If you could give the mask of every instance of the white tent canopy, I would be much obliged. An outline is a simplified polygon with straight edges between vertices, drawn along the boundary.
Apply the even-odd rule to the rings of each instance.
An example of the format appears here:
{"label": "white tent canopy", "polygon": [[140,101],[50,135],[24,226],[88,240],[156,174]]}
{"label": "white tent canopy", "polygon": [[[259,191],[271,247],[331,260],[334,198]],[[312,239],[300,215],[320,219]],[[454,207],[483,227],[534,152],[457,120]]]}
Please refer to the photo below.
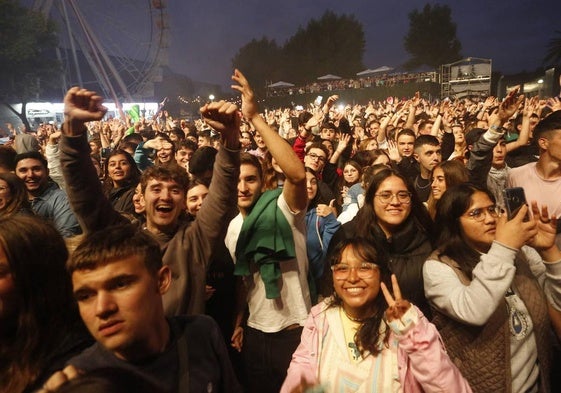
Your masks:
{"label": "white tent canopy", "polygon": [[374,69],[367,69],[356,74],[358,76],[365,76],[372,75],[378,73],[387,72],[393,70],[393,68],[391,67],[386,66],[382,66]]}
{"label": "white tent canopy", "polygon": [[337,80],[342,79],[341,77],[336,75],[331,74],[327,74],[322,76],[321,76],[316,79],[319,80]]}
{"label": "white tent canopy", "polygon": [[270,85],[268,85],[269,88],[286,87],[293,87],[294,85],[294,84],[287,82],[281,81],[279,81]]}

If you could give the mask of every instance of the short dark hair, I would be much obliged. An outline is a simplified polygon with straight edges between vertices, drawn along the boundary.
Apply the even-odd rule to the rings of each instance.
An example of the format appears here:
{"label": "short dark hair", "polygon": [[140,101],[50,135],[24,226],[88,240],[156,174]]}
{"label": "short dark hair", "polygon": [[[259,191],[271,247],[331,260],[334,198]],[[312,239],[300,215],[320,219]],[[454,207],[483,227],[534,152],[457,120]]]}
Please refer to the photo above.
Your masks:
{"label": "short dark hair", "polygon": [[129,141],[121,141],[118,146],[118,149],[124,150],[129,149],[133,151],[134,152],[138,146],[138,143],[135,142],[131,140]]}
{"label": "short dark hair", "polygon": [[131,142],[137,145],[143,141],[143,138],[141,134],[136,133],[132,133],[132,134],[127,135],[122,138],[121,143],[127,142]]}
{"label": "short dark hair", "polygon": [[298,125],[304,125],[313,117],[312,113],[311,113],[307,111],[302,111],[298,116]]}
{"label": "short dark hair", "polygon": [[431,120],[427,120],[429,119],[425,120],[422,120],[419,124],[418,129],[421,130],[426,127],[427,124],[433,124],[435,123]]}
{"label": "short dark hair", "polygon": [[430,135],[419,135],[415,140],[414,145],[413,147],[415,151],[419,148],[424,145],[437,146],[441,145],[440,144],[439,140],[434,136]]}
{"label": "short dark hair", "polygon": [[328,129],[333,131],[336,132],[337,132],[337,127],[331,122],[327,122],[320,125],[320,131],[324,129]]}
{"label": "short dark hair", "polygon": [[561,130],[561,110],[556,110],[558,111],[553,112],[548,116],[539,122],[536,126],[533,132],[533,137],[536,141],[540,138],[549,136],[545,134],[551,131],[557,130]]}
{"label": "short dark hair", "polygon": [[158,242],[147,232],[131,224],[118,225],[111,226],[102,230],[93,232],[87,235],[80,243],[72,254],[67,264],[67,269],[70,274],[78,270],[93,270],[103,265],[108,264],[119,258],[125,258],[137,255],[143,257],[145,266],[150,273],[155,275],[163,265],[162,258],[162,254]]}
{"label": "short dark hair", "polygon": [[410,136],[416,138],[416,134],[415,133],[412,129],[406,128],[399,131],[396,137],[396,140],[403,135]]}
{"label": "short dark hair", "polygon": [[322,142],[314,142],[308,146],[305,150],[306,155],[307,154],[309,153],[311,149],[318,149],[322,150],[325,154],[326,158],[329,157],[329,152],[326,147]]}
{"label": "short dark hair", "polygon": [[15,170],[15,157],[17,156],[17,152],[13,148],[9,146],[0,146],[0,172],[2,169],[9,172]]}
{"label": "short dark hair", "polygon": [[191,150],[194,152],[198,149],[198,145],[193,141],[189,139],[182,139],[176,143],[176,151],[183,149],[186,149]]}
{"label": "short dark hair", "polygon": [[260,180],[262,181],[264,180],[263,175],[263,166],[261,162],[258,157],[249,153],[243,152],[245,153],[241,153],[240,158],[240,165],[249,165],[253,166],[257,168]]}
{"label": "short dark hair", "polygon": [[48,168],[48,164],[46,159],[40,152],[34,151],[31,151],[23,153],[17,154],[14,160],[14,167],[17,167],[17,165],[21,160],[28,159],[34,159],[40,161],[41,163],[44,167],[46,169]]}
{"label": "short dark hair", "polygon": [[208,146],[203,146],[194,150],[194,153],[189,162],[189,172],[194,175],[198,176],[203,174],[207,171],[212,171],[213,169],[216,158],[218,152],[215,148]]}
{"label": "short dark hair", "polygon": [[211,130],[209,129],[202,129],[204,130],[200,130],[197,134],[198,137],[202,137],[210,140],[211,136]]}
{"label": "short dark hair", "polygon": [[185,134],[182,129],[175,127],[171,129],[169,133],[177,136],[178,140],[184,140],[185,138]]}

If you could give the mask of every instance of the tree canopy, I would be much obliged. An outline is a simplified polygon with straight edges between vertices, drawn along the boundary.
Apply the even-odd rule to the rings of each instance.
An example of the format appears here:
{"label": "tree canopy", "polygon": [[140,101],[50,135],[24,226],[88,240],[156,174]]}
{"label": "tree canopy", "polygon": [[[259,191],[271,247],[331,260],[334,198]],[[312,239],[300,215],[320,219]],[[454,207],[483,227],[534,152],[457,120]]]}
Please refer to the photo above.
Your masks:
{"label": "tree canopy", "polygon": [[270,40],[265,37],[259,40],[254,39],[239,49],[232,61],[234,68],[242,69],[247,78],[255,84],[254,88],[261,89],[266,81],[274,80],[282,78],[279,66],[282,56],[281,49],[274,40]]}
{"label": "tree canopy", "polygon": [[265,37],[258,41],[254,40],[242,47],[232,61],[234,67],[242,69],[250,78],[255,86],[264,86],[265,82],[280,79],[286,80],[294,83],[305,83],[327,73],[336,74],[343,77],[351,77],[364,68],[362,60],[365,48],[365,39],[362,24],[352,15],[338,15],[331,11],[326,11],[319,20],[312,19],[305,28],[301,27],[282,47],[278,47],[274,40],[269,40]]}
{"label": "tree canopy", "polygon": [[319,76],[330,73],[345,77],[355,76],[355,74],[365,68],[362,61],[365,49],[365,39],[362,24],[353,16],[339,15],[327,10],[319,20],[312,19],[304,29],[300,28],[295,35],[288,40],[283,49],[286,65],[285,69],[286,79],[292,75],[291,79],[300,83],[314,79]]}
{"label": "tree canopy", "polygon": [[461,44],[456,35],[456,25],[452,20],[450,7],[446,5],[434,5],[426,4],[421,11],[416,9],[409,13],[409,30],[407,34],[404,38],[404,47],[411,57],[403,66],[408,69],[414,69],[423,65],[427,65],[436,68],[443,64],[450,63],[461,59]]}
{"label": "tree canopy", "polygon": [[[43,89],[56,83],[60,75],[60,66],[54,55],[57,42],[56,30],[54,22],[48,20],[40,13],[21,6],[17,0],[0,0],[0,34],[2,45],[0,45],[0,101],[21,118],[28,127],[25,115],[25,104],[39,94]],[[9,104],[22,102],[24,105],[21,113],[17,113]]]}

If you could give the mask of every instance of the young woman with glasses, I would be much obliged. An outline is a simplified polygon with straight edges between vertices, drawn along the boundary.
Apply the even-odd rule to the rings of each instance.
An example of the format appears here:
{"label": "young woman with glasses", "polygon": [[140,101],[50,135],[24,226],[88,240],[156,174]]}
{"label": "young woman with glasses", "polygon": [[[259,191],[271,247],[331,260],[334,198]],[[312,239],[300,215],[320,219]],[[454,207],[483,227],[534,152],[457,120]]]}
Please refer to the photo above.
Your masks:
{"label": "young woman with glasses", "polygon": [[333,295],[313,307],[304,327],[300,344],[294,354],[280,393],[302,391],[307,387],[320,385],[324,393],[345,391],[350,392],[471,392],[467,383],[446,353],[436,328],[423,315],[418,309],[402,296],[397,280],[392,275],[390,287],[390,273],[387,259],[378,253],[371,243],[361,237],[342,241],[336,246],[331,261],[331,273],[333,281]]}
{"label": "young woman with glasses", "polygon": [[561,308],[561,252],[555,244],[556,219],[550,219],[546,208],[540,210],[533,202],[531,220],[524,220],[529,209],[525,204],[510,221],[497,209],[493,195],[487,190],[468,184],[463,184],[448,189],[437,205],[435,224],[438,231],[437,249],[426,262],[423,270],[426,297],[434,308],[434,322],[441,332],[449,354],[475,391],[514,392],[549,392],[552,341],[550,317],[556,319]]}
{"label": "young woman with glasses", "polygon": [[[380,171],[373,177],[370,185],[366,192],[364,205],[353,219],[341,227],[335,235],[331,243],[333,246],[343,239],[360,236],[365,238],[375,246],[379,253],[385,253],[388,258],[390,271],[396,275],[405,297],[409,299],[415,304],[426,314],[430,312],[424,296],[422,277],[422,267],[426,259],[432,250],[431,240],[432,222],[426,210],[417,197],[411,184],[398,172],[389,168]],[[322,292],[326,296],[330,288],[330,277],[324,276]]]}

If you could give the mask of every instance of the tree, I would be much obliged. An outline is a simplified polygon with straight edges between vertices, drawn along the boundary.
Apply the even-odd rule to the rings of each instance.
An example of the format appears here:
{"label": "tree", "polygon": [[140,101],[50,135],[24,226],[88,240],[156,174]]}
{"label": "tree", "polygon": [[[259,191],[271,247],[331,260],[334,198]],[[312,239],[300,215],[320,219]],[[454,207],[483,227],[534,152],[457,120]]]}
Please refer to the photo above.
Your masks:
{"label": "tree", "polygon": [[557,37],[551,39],[547,46],[547,50],[546,55],[543,62],[547,65],[555,65],[561,63],[561,31],[556,31]]}
{"label": "tree", "polygon": [[[55,24],[40,13],[21,6],[17,0],[0,0],[0,36],[2,40],[0,47],[0,102],[21,119],[28,130],[29,124],[26,117],[26,104],[44,89],[57,83],[59,79],[61,67],[54,55],[58,40],[57,40]],[[19,102],[23,103],[21,113],[13,108],[11,104]]]}
{"label": "tree", "polygon": [[362,60],[365,48],[365,39],[362,25],[354,16],[342,15],[337,15],[331,11],[326,11],[319,20],[312,19],[304,29],[300,27],[296,34],[289,39],[283,48],[283,62],[285,78],[298,83],[306,82],[314,79],[318,76],[329,73],[345,77],[351,77],[364,68]]}
{"label": "tree", "polygon": [[233,66],[242,69],[255,87],[264,86],[265,81],[283,80],[295,83],[303,83],[308,82],[323,74],[331,73],[346,77],[351,77],[364,68],[362,61],[365,44],[364,32],[361,24],[353,16],[339,15],[327,10],[319,20],[312,19],[305,28],[300,27],[281,49],[274,40],[269,40],[265,37],[260,40],[253,40],[241,48],[232,60]]}
{"label": "tree", "polygon": [[409,13],[409,30],[407,34],[404,38],[404,46],[411,57],[403,66],[408,69],[415,69],[422,65],[428,65],[436,69],[439,65],[450,63],[461,59],[461,44],[456,35],[456,25],[452,20],[450,7],[446,5],[434,5],[426,4],[421,12],[416,9]]}
{"label": "tree", "polygon": [[251,82],[255,90],[259,92],[265,88],[265,82],[279,79],[280,73],[279,65],[281,57],[281,50],[275,41],[264,37],[259,40],[254,39],[250,42],[239,49],[237,53],[232,60],[233,68],[237,68],[241,70]]}

